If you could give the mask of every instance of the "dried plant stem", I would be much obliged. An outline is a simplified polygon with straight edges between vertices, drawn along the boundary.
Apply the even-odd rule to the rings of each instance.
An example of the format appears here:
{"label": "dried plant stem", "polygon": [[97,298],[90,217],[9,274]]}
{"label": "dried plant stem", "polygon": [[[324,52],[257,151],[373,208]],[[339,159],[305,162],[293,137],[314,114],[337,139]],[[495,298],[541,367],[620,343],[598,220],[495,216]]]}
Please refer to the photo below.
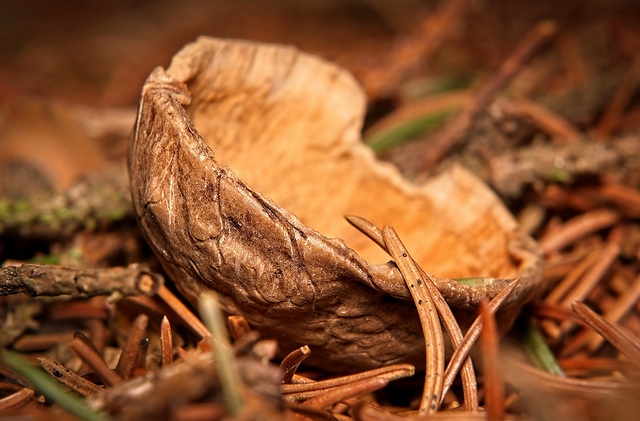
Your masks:
{"label": "dried plant stem", "polygon": [[202,339],[209,337],[210,335],[209,331],[196,315],[187,308],[185,304],[176,297],[166,286],[162,286],[158,291],[157,294],[175,313],[183,322],[187,326]]}
{"label": "dried plant stem", "polygon": [[608,108],[602,118],[598,123],[594,132],[595,139],[604,139],[608,137],[613,133],[621,119],[625,108],[629,102],[634,92],[636,87],[640,81],[640,55],[637,55],[610,103]]}
{"label": "dried plant stem", "polygon": [[564,32],[558,37],[558,44],[560,56],[564,67],[566,71],[566,82],[572,87],[579,88],[585,86],[588,80],[588,69],[583,56],[580,51],[580,46],[574,33]]}
{"label": "dried plant stem", "polygon": [[23,387],[11,394],[0,399],[0,413],[9,413],[9,411],[19,408],[26,404],[34,395],[35,392],[31,389]]}
{"label": "dried plant stem", "polygon": [[[640,276],[638,276],[633,283],[621,296],[619,300],[613,305],[611,307],[609,311],[604,314],[604,319],[611,323],[616,323],[636,305],[640,298]],[[603,339],[601,336],[593,336],[587,341],[589,351],[594,352],[599,348],[602,343]]]}
{"label": "dried plant stem", "polygon": [[86,344],[83,340],[76,338],[71,342],[70,349],[76,353],[83,361],[85,363],[91,367],[106,385],[112,386],[123,381],[122,377],[108,367],[101,355],[95,351],[95,349]]}
{"label": "dried plant stem", "polygon": [[573,310],[587,323],[597,332],[601,335],[627,357],[636,367],[640,367],[640,349],[637,342],[631,339],[613,324],[611,324],[584,304],[580,302],[576,302],[572,304]]}
{"label": "dried plant stem", "polygon": [[52,307],[49,314],[51,320],[75,320],[82,319],[107,320],[109,317],[109,311],[106,299],[103,295],[102,297],[97,297],[84,301],[74,301],[62,302]]}
{"label": "dried plant stem", "polygon": [[283,374],[282,381],[283,384],[287,384],[291,382],[296,371],[299,365],[310,355],[311,351],[309,347],[305,345],[293,351],[286,356],[283,360],[280,365],[280,369]]}
{"label": "dried plant stem", "polygon": [[167,366],[173,363],[173,339],[171,326],[168,318],[164,316],[161,323],[161,332],[160,336],[162,359],[162,366]]}
{"label": "dried plant stem", "polygon": [[126,379],[131,377],[142,339],[143,340],[149,320],[147,314],[140,314],[135,319],[129,332],[127,343],[124,347],[119,359],[115,371],[121,376]]}
{"label": "dried plant stem", "polygon": [[565,296],[572,290],[574,286],[587,270],[590,267],[595,263],[602,252],[602,248],[598,248],[590,253],[571,269],[569,273],[563,278],[561,282],[557,284],[553,290],[545,297],[544,302],[547,304],[555,304],[560,303]]}
{"label": "dried plant stem", "polygon": [[499,338],[495,319],[488,309],[486,302],[482,302],[480,308],[480,316],[483,323],[483,327],[481,337],[481,346],[484,366],[485,406],[489,420],[496,421],[505,419],[505,408],[504,385],[500,365]]}
{"label": "dried plant stem", "polygon": [[517,386],[521,386],[525,390],[533,388],[552,394],[558,393],[564,395],[569,395],[587,397],[597,397],[608,396],[619,397],[621,393],[632,390],[636,387],[634,384],[620,381],[616,379],[600,380],[583,379],[567,377],[560,377],[518,361],[507,359],[506,362],[505,379]]}
{"label": "dried plant stem", "polygon": [[602,280],[602,278],[609,269],[619,254],[620,250],[619,246],[616,244],[608,244],[604,249],[598,259],[590,269],[574,287],[561,302],[560,304],[568,307],[572,302],[584,299],[594,287],[596,285]]}
{"label": "dried plant stem", "polygon": [[390,96],[395,93],[400,82],[418,63],[428,61],[446,39],[452,36],[460,24],[468,6],[467,2],[460,0],[450,0],[442,3],[440,7],[426,17],[416,31],[393,48],[384,64],[361,73],[360,78],[368,97],[372,100]]}
{"label": "dried plant stem", "polygon": [[287,408],[295,413],[294,420],[307,421],[305,420],[318,421],[338,421],[335,414],[329,412],[325,410],[307,406],[306,405],[289,403],[287,406]]}
{"label": "dried plant stem", "polygon": [[636,188],[614,183],[607,183],[600,186],[596,187],[596,191],[597,195],[617,205],[623,214],[636,218],[640,217],[640,193]]}
{"label": "dried plant stem", "polygon": [[374,378],[362,379],[347,385],[333,388],[318,396],[308,399],[303,405],[316,408],[324,408],[335,404],[344,400],[375,391],[387,385],[388,380],[378,377],[372,377]]}
{"label": "dried plant stem", "polygon": [[610,210],[603,209],[597,210],[580,215],[568,221],[558,229],[544,236],[539,243],[543,253],[548,254],[552,252],[557,251],[583,237],[589,234],[610,226],[617,222],[619,218],[618,213]]}
{"label": "dried plant stem", "polygon": [[79,375],[78,374],[55,361],[45,357],[39,357],[38,360],[41,366],[59,382],[84,396],[89,396],[99,391],[101,387]]}
{"label": "dried plant stem", "polygon": [[[432,281],[425,283],[437,309],[441,319],[448,333],[454,348],[458,348],[462,344],[463,336],[460,327],[448,304]],[[475,372],[471,358],[467,356],[461,370],[461,375],[463,388],[465,407],[466,411],[477,411],[479,407],[477,392],[477,384]],[[364,218],[350,215],[345,216],[346,220],[371,239],[388,253],[388,250],[383,238],[382,231],[369,221]],[[430,279],[430,277],[418,264],[417,266],[423,279]]]}
{"label": "dried plant stem", "polygon": [[564,371],[571,371],[573,372],[578,371],[583,374],[593,371],[604,371],[602,370],[610,371],[615,370],[619,371],[628,368],[628,364],[619,359],[609,358],[600,358],[596,357],[592,358],[586,358],[574,357],[565,359],[561,358],[557,359],[557,362]]}
{"label": "dried plant stem", "polygon": [[393,228],[388,226],[383,229],[383,238],[388,250],[401,272],[414,300],[420,318],[426,345],[426,379],[419,411],[422,414],[437,412],[439,407],[442,394],[442,382],[444,371],[444,343],[440,320],[433,299],[424,284],[432,281],[428,278],[423,280],[420,272]]}
{"label": "dried plant stem", "polygon": [[32,296],[53,296],[68,295],[75,298],[83,298],[101,295],[108,295],[117,294],[121,296],[138,295],[153,295],[163,284],[162,278],[155,274],[151,275],[137,264],[126,267],[116,267],[104,269],[77,269],[55,266],[27,264],[29,265],[11,266],[0,268],[0,295],[5,295],[22,293]]}
{"label": "dried plant stem", "polygon": [[[443,396],[447,392],[463,362],[467,357],[473,345],[479,336],[483,327],[483,323],[481,317],[477,317],[468,330],[460,346],[455,349],[450,359],[444,376],[443,389]],[[494,314],[515,288],[519,282],[519,278],[512,281],[489,302],[488,309],[491,314]]]}
{"label": "dried plant stem", "polygon": [[242,340],[245,337],[251,332],[251,328],[249,324],[246,319],[242,316],[234,316],[232,315],[227,318],[228,323],[229,331],[233,340],[237,342]]}
{"label": "dried plant stem", "polygon": [[94,410],[87,405],[85,400],[80,399],[77,395],[70,394],[56,382],[47,374],[43,372],[40,368],[33,365],[23,357],[17,354],[4,351],[1,355],[2,360],[13,369],[20,372],[23,375],[34,385],[37,390],[44,394],[48,401],[56,402],[59,406],[81,419],[89,421],[106,421],[108,418],[105,414]]}
{"label": "dried plant stem", "polygon": [[46,350],[59,343],[70,341],[74,335],[70,332],[63,332],[59,333],[41,333],[24,335],[14,342],[13,347],[16,351],[26,352]]}
{"label": "dried plant stem", "polygon": [[533,102],[522,99],[515,101],[506,100],[500,100],[500,107],[509,113],[515,114],[529,118],[542,131],[548,134],[552,137],[567,142],[575,143],[584,136],[574,126],[561,116]]}
{"label": "dried plant stem", "polygon": [[485,84],[479,90],[471,104],[450,121],[442,132],[432,141],[432,145],[423,162],[423,169],[429,169],[445,155],[447,151],[461,139],[471,126],[474,118],[489,102],[517,73],[539,48],[547,42],[556,32],[556,24],[547,20],[538,24],[527,33],[499,68]]}
{"label": "dried plant stem", "polygon": [[381,378],[390,381],[406,377],[412,376],[416,370],[412,365],[406,364],[396,364],[354,374],[315,382],[287,384],[281,384],[281,390],[284,395],[290,395],[295,399],[304,399],[315,396],[325,392],[328,389],[350,384],[365,379],[374,378]]}

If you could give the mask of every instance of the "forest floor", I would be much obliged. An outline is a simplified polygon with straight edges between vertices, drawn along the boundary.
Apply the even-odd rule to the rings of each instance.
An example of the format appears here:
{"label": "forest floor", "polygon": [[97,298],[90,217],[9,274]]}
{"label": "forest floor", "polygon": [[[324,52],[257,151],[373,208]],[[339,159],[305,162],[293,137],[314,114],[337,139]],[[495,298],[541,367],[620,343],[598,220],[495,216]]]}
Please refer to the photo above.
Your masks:
{"label": "forest floor", "polygon": [[[352,73],[362,85],[368,101],[362,137],[380,159],[394,164],[407,179],[419,184],[457,163],[472,171],[490,187],[513,214],[523,230],[537,240],[544,258],[540,296],[528,304],[512,329],[499,339],[488,311],[479,309],[485,328],[473,359],[479,367],[476,395],[481,411],[465,411],[464,383],[456,380],[433,416],[445,419],[631,419],[637,414],[640,391],[640,43],[640,5],[632,1],[525,2],[461,0],[386,2],[381,0],[279,1],[121,1],[109,2],[20,2],[5,6],[0,23],[0,286],[0,414],[23,419],[147,419],[154,417],[173,420],[238,419],[389,420],[419,417],[425,373],[392,382],[410,372],[406,367],[354,374],[337,385],[326,378],[336,375],[303,366],[307,349],[294,350],[283,362],[274,357],[277,344],[260,337],[240,316],[229,319],[228,327],[212,328],[218,316],[201,314],[183,302],[143,238],[132,209],[126,170],[127,150],[142,85],[155,66],[168,66],[174,53],[201,35],[288,44],[336,63]],[[522,350],[525,359],[510,358]],[[223,367],[235,367],[236,377]]]}

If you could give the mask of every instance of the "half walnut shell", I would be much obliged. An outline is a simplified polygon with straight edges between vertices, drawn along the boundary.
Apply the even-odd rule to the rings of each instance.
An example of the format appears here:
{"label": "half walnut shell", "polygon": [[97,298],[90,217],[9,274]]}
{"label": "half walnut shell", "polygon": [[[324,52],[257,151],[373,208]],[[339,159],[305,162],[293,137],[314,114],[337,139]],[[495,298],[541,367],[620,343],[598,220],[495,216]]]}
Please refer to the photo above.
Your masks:
{"label": "half walnut shell", "polygon": [[[510,278],[522,278],[503,313],[507,326],[524,303],[538,291],[541,277],[539,251],[534,241],[525,235],[497,197],[477,178],[459,166],[418,186],[405,181],[393,166],[378,161],[359,137],[366,103],[364,95],[352,76],[333,64],[289,47],[201,37],[178,52],[168,69],[156,68],[144,85],[136,127],[129,152],[129,168],[133,201],[143,231],[172,281],[194,302],[202,291],[216,289],[227,312],[243,315],[265,337],[277,338],[284,353],[307,343],[313,351],[309,362],[336,371],[351,371],[400,362],[424,364],[424,344],[417,315],[399,271],[377,245],[343,221],[345,213],[361,216],[380,226],[393,225],[418,263],[437,278],[438,287],[463,322],[481,300],[495,295]],[[456,282],[450,278],[482,278]]]}

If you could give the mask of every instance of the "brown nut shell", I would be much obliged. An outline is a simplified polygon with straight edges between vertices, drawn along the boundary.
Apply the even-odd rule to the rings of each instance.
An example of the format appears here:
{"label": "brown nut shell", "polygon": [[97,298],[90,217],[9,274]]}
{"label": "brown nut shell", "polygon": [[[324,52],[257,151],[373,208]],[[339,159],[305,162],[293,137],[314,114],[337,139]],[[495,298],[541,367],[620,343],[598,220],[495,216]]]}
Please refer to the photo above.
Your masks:
{"label": "brown nut shell", "polygon": [[[522,306],[538,290],[541,276],[539,249],[533,240],[522,232],[504,205],[480,180],[459,166],[419,186],[406,182],[392,165],[379,162],[359,138],[366,100],[353,78],[335,65],[288,47],[202,37],[177,53],[168,69],[156,68],[144,84],[136,127],[128,155],[133,202],[144,234],[172,280],[191,301],[207,288],[217,290],[228,313],[242,314],[263,336],[277,338],[284,353],[305,344],[313,350],[308,362],[336,371],[351,371],[400,362],[421,363],[425,351],[417,315],[401,275],[378,246],[343,221],[344,214],[360,215],[379,225],[393,225],[417,261],[438,279],[438,288],[464,319],[482,299],[494,296],[510,278],[522,278],[508,305],[506,325]],[[458,282],[447,278],[489,277],[483,281]]]}

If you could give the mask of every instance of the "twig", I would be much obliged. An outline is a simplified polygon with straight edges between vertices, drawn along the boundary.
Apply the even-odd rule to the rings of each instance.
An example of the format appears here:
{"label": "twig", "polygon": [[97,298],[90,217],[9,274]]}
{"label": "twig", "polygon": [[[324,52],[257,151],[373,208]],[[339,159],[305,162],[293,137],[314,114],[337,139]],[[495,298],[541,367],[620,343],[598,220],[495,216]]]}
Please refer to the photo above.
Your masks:
{"label": "twig", "polygon": [[412,365],[406,364],[397,364],[393,365],[365,371],[360,373],[314,382],[286,384],[281,384],[281,390],[284,395],[289,395],[296,400],[305,399],[322,394],[328,389],[350,384],[365,379],[374,378],[381,378],[390,381],[411,376],[415,373],[415,369]]}
{"label": "twig", "polygon": [[393,228],[388,226],[383,229],[383,238],[388,250],[401,272],[405,282],[409,288],[419,315],[426,344],[426,378],[419,412],[423,414],[437,412],[442,394],[442,382],[444,371],[444,343],[440,320],[432,297],[424,283],[433,282],[428,278],[423,278],[415,263]]}
{"label": "twig", "polygon": [[[456,374],[462,365],[469,353],[472,347],[479,336],[483,327],[483,323],[481,317],[477,317],[468,330],[460,346],[455,349],[450,359],[445,372],[443,384],[443,397],[455,379]],[[489,302],[488,307],[490,313],[494,314],[515,288],[519,282],[519,279],[512,281]]]}
{"label": "twig", "polygon": [[59,343],[63,342],[67,342],[71,340],[74,335],[70,332],[62,332],[60,333],[41,333],[25,335],[21,336],[13,345],[13,348],[17,351],[25,352],[46,350]]}
{"label": "twig", "polygon": [[138,348],[135,359],[132,372],[132,376],[144,375],[147,371],[146,366],[148,351],[150,343],[150,339],[148,337],[144,337],[138,344]]}
{"label": "twig", "polygon": [[318,396],[309,399],[302,405],[317,408],[324,408],[328,406],[333,405],[346,399],[356,397],[379,389],[387,385],[388,380],[380,377],[374,377],[356,381],[350,384],[345,385],[333,388]]}
{"label": "twig", "polygon": [[75,298],[84,298],[93,296],[118,294],[122,296],[137,295],[152,295],[162,287],[163,281],[161,276],[150,272],[136,263],[127,267],[117,267],[102,269],[74,269],[56,266],[40,265],[33,265],[11,266],[0,268],[0,295],[5,295],[22,293],[32,296],[52,296],[69,295]]}
{"label": "twig", "polygon": [[539,241],[542,251],[546,254],[559,250],[581,238],[591,233],[613,225],[619,218],[618,212],[602,209],[580,215],[568,221],[560,228],[545,236]]}
{"label": "twig", "polygon": [[427,61],[442,43],[454,33],[464,14],[468,3],[463,0],[449,0],[442,3],[440,8],[426,18],[415,33],[398,43],[390,53],[385,64],[361,73],[360,79],[370,100],[391,96],[396,90],[399,83],[418,63]]}
{"label": "twig", "polygon": [[586,64],[580,50],[580,46],[575,35],[569,32],[563,32],[558,39],[559,52],[567,74],[565,80],[572,88],[585,86],[588,80],[588,73]]}
{"label": "twig", "polygon": [[637,218],[640,217],[640,192],[635,188],[613,183],[606,183],[596,189],[597,194],[617,205],[621,211],[626,215]]}
{"label": "twig", "polygon": [[43,369],[53,376],[57,381],[84,396],[88,396],[98,392],[101,388],[101,387],[77,374],[63,365],[55,361],[45,357],[39,357],[38,360]]}
{"label": "twig", "polygon": [[157,296],[161,298],[175,313],[183,322],[188,327],[202,339],[210,337],[210,333],[197,316],[187,308],[185,304],[176,297],[166,286],[162,286],[157,292]]}
{"label": "twig", "polygon": [[[617,302],[611,306],[610,310],[604,314],[604,319],[611,323],[616,323],[636,305],[640,298],[640,277],[639,275],[628,289],[626,289]],[[603,339],[601,336],[592,336],[588,342],[588,347],[589,351],[594,352],[599,348],[602,343]]]}
{"label": "twig", "polygon": [[574,286],[589,268],[597,261],[598,257],[602,252],[602,248],[597,249],[592,251],[578,263],[574,265],[572,270],[566,275],[562,281],[555,286],[544,299],[544,303],[549,304],[555,304],[560,303],[565,296],[574,288]]}
{"label": "twig", "polygon": [[607,244],[598,259],[584,275],[580,281],[574,286],[560,303],[562,305],[568,307],[572,302],[584,299],[591,290],[597,285],[619,255],[620,247],[616,244]]}
{"label": "twig", "polygon": [[489,420],[494,421],[503,420],[505,416],[505,407],[504,384],[500,367],[499,340],[496,322],[494,317],[489,310],[487,304],[483,301],[480,306],[480,315],[483,325],[482,333],[480,338],[484,371],[485,406]]}
{"label": "twig", "polygon": [[173,363],[173,342],[172,331],[170,323],[167,317],[164,316],[161,323],[161,334],[160,338],[161,344],[162,362],[162,366],[167,366]]}
{"label": "twig", "polygon": [[473,120],[479,111],[483,109],[496,94],[502,88],[509,82],[541,46],[551,39],[557,29],[555,23],[548,21],[544,21],[533,27],[521,40],[510,55],[486,83],[480,88],[471,104],[450,121],[442,132],[432,140],[432,146],[423,161],[422,169],[428,170],[445,155],[448,150],[460,140],[472,125]]}
{"label": "twig", "polygon": [[71,342],[70,349],[74,352],[88,365],[93,368],[96,373],[106,385],[112,386],[119,383],[124,379],[108,367],[102,356],[89,346],[83,340],[76,338]]}
{"label": "twig", "polygon": [[103,321],[109,319],[109,311],[105,297],[98,297],[89,300],[77,301],[71,301],[63,302],[53,305],[49,312],[49,316],[52,321],[62,320],[85,319],[91,319]]}
{"label": "twig", "polygon": [[40,369],[34,366],[21,356],[17,354],[4,351],[1,355],[3,362],[18,371],[27,378],[39,391],[45,395],[47,399],[57,403],[60,406],[81,419],[91,421],[106,421],[107,417],[103,413],[97,412],[89,407],[84,400],[79,399],[78,397],[68,393],[56,382]]}
{"label": "twig", "polygon": [[625,108],[629,102],[634,92],[636,87],[640,81],[640,54],[634,60],[631,66],[611,101],[607,110],[598,123],[594,132],[595,139],[604,139],[608,137],[613,133],[621,119]]}
{"label": "twig", "polygon": [[558,363],[563,370],[569,372],[576,373],[583,375],[589,372],[606,370],[607,371],[620,371],[628,369],[628,364],[623,360],[611,358],[586,358],[572,357],[574,358],[557,359]]}
{"label": "twig", "polygon": [[294,403],[288,403],[286,408],[296,413],[294,420],[300,420],[323,421],[339,421],[334,414],[321,409],[316,408]]}
{"label": "twig", "polygon": [[556,394],[585,397],[590,398],[608,396],[616,398],[620,398],[621,392],[635,391],[637,386],[632,383],[622,382],[617,379],[604,380],[591,380],[557,376],[536,368],[524,363],[510,359],[504,359],[508,368],[505,371],[505,379],[509,382],[521,387],[525,390],[536,389],[552,395]]}
{"label": "twig", "polygon": [[283,373],[282,382],[284,384],[292,383],[291,382],[296,371],[298,367],[311,353],[310,349],[306,344],[288,354],[282,361],[280,365],[280,369]]}
{"label": "twig", "polygon": [[140,343],[144,336],[149,319],[146,314],[139,314],[136,318],[131,326],[126,344],[123,349],[117,364],[115,371],[122,377],[126,379],[131,377],[140,345]]}
{"label": "twig", "polygon": [[252,331],[246,319],[242,316],[236,316],[232,315],[227,318],[228,323],[229,331],[233,340],[237,342],[243,339],[247,335]]}
{"label": "twig", "polygon": [[576,302],[572,304],[573,310],[587,323],[597,332],[601,335],[627,357],[631,363],[640,368],[640,349],[637,344],[629,338],[613,324],[609,322],[589,308],[584,303]]}
{"label": "twig", "polygon": [[[444,299],[442,295],[432,282],[426,282],[425,284],[434,300],[437,309],[441,319],[448,333],[454,348],[460,347],[463,337],[460,327],[455,318],[449,306]],[[479,407],[478,403],[476,375],[471,358],[469,357],[465,359],[461,370],[465,407],[466,411],[477,411]],[[350,215],[345,216],[346,220],[371,239],[388,253],[388,250],[384,241],[382,233],[376,226],[364,218]],[[417,265],[422,277],[426,280],[430,278],[419,265]]]}
{"label": "twig", "polygon": [[23,406],[33,397],[35,392],[31,389],[22,387],[13,393],[0,399],[0,413],[8,414],[12,410],[19,408]]}
{"label": "twig", "polygon": [[499,103],[500,108],[510,114],[515,114],[529,119],[542,131],[554,138],[562,141],[575,143],[584,136],[569,122],[563,117],[536,103],[523,99],[511,101],[502,98]]}

